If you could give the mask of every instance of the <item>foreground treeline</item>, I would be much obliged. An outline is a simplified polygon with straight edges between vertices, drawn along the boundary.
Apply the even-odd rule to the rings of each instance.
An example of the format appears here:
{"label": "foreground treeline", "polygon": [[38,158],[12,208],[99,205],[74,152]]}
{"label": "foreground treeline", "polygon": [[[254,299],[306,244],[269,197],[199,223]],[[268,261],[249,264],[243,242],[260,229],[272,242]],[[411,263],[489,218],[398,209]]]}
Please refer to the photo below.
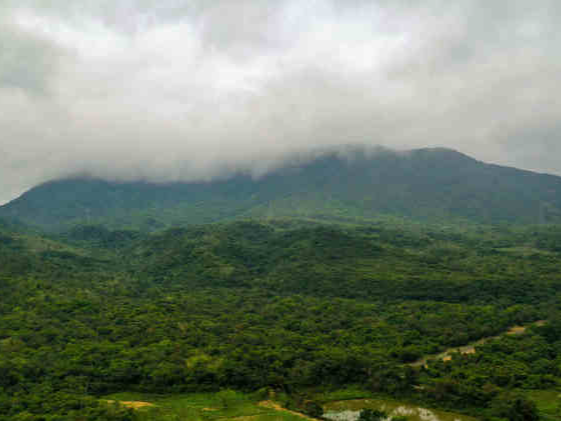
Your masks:
{"label": "foreground treeline", "polygon": [[[561,318],[558,312],[545,326],[533,326],[525,335],[506,335],[478,347],[476,354],[470,355],[455,354],[451,361],[432,361],[428,368],[421,370],[418,380],[423,386],[420,394],[428,400],[453,408],[467,408],[471,407],[492,408],[487,413],[492,413],[509,419],[529,419],[530,414],[535,418],[535,405],[519,391],[554,389],[558,386],[561,373]],[[555,416],[561,416],[561,402],[551,402],[552,405],[558,405]],[[511,413],[519,411],[518,418]],[[522,418],[524,412],[528,413]]]}
{"label": "foreground treeline", "polygon": [[[246,391],[272,389],[297,399],[315,390],[357,384],[369,391],[403,396],[488,417],[511,419],[513,413],[527,413],[526,420],[536,416],[535,409],[521,390],[555,388],[561,375],[561,332],[555,319],[561,288],[559,238],[555,230],[471,227],[462,229],[386,226],[338,227],[290,221],[267,223],[247,222],[172,230],[152,235],[126,231],[112,232],[100,227],[78,227],[59,238],[49,238],[14,227],[4,227],[0,239],[0,420],[134,420],[134,412],[106,404],[98,397],[120,391],[167,393],[236,389]],[[546,318],[551,320],[544,326],[531,328],[527,334],[489,342],[474,355],[454,358],[450,363],[431,363],[427,369],[414,369],[408,364],[425,355],[505,331],[508,327]]]}

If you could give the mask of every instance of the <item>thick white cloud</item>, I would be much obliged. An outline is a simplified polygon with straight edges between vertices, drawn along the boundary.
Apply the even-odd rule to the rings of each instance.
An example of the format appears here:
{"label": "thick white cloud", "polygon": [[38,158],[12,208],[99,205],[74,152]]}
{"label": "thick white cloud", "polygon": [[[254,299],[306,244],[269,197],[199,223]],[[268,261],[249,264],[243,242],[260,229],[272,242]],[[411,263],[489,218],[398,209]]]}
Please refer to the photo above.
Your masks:
{"label": "thick white cloud", "polygon": [[210,177],[243,167],[261,173],[292,153],[320,146],[356,143],[404,148],[438,146],[452,147],[480,159],[561,174],[561,86],[557,80],[561,70],[561,4],[555,0],[444,1],[282,0],[72,0],[4,0],[0,5],[0,202],[41,181],[81,172],[109,178],[168,180]]}

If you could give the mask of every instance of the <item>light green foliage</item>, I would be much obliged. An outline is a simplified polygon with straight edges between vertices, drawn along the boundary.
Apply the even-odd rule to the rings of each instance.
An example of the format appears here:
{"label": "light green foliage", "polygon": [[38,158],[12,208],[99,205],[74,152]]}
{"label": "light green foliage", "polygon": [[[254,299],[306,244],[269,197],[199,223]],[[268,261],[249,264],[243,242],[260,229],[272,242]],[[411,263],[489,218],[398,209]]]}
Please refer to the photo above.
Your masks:
{"label": "light green foliage", "polygon": [[142,421],[153,421],[168,420],[179,421],[214,420],[235,418],[239,420],[268,421],[278,420],[293,421],[303,421],[301,418],[286,412],[260,406],[258,401],[253,399],[251,395],[229,390],[225,390],[217,393],[199,393],[164,395],[160,395],[136,393],[120,393],[106,396],[102,399],[130,402],[150,402],[154,406],[147,406],[134,411],[135,420]]}
{"label": "light green foliage", "polygon": [[528,398],[535,402],[538,409],[544,421],[557,421],[561,420],[561,391],[557,389],[550,389],[548,390],[533,390],[528,393]]}
{"label": "light green foliage", "polygon": [[230,408],[240,399],[238,395],[238,393],[233,390],[229,389],[225,389],[217,393],[216,397],[220,402],[222,408],[226,409]]}

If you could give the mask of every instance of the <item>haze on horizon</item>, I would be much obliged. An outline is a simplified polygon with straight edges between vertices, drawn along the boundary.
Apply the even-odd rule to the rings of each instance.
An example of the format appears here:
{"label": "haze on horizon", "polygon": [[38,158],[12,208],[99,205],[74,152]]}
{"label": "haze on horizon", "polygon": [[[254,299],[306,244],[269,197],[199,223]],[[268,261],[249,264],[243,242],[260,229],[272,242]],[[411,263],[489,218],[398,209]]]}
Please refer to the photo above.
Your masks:
{"label": "haze on horizon", "polygon": [[41,182],[81,172],[111,179],[168,181],[206,178],[241,168],[261,173],[296,152],[344,144],[379,145],[400,149],[437,146],[453,148],[482,160],[561,175],[561,83],[561,2],[554,0],[445,1],[441,0],[191,0],[2,0],[0,8],[0,204]]}

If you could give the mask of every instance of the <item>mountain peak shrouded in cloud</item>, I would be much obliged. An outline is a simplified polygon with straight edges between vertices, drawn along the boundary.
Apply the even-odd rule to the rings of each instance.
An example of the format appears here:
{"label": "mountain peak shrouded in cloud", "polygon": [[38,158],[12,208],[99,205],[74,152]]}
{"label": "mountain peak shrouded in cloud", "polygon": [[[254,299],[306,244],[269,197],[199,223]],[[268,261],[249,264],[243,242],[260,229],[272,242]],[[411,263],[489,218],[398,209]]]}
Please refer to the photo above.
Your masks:
{"label": "mountain peak shrouded in cloud", "polygon": [[0,201],[6,201],[40,182],[82,172],[107,179],[165,181],[206,179],[242,170],[260,174],[276,167],[295,153],[342,144],[377,145],[400,149],[441,146],[457,149],[482,160],[561,174],[561,123],[560,46],[561,3],[554,1],[499,0],[490,2],[428,0],[408,1],[317,0],[309,2],[293,0],[204,0],[74,1],[4,0],[0,7]]}
{"label": "mountain peak shrouded in cloud", "polygon": [[13,219],[49,230],[66,230],[78,224],[100,224],[116,228],[131,228],[150,230],[171,226],[210,223],[249,218],[263,219],[290,218],[357,223],[379,221],[384,218],[404,218],[419,221],[498,223],[558,223],[561,219],[561,177],[486,164],[456,151],[444,148],[428,148],[397,152],[381,148],[341,147],[318,150],[315,154],[299,154],[281,166],[259,175],[244,171],[208,181],[155,183],[140,181],[119,182],[90,177],[72,177],[39,185],[8,204],[0,207],[0,218]]}

